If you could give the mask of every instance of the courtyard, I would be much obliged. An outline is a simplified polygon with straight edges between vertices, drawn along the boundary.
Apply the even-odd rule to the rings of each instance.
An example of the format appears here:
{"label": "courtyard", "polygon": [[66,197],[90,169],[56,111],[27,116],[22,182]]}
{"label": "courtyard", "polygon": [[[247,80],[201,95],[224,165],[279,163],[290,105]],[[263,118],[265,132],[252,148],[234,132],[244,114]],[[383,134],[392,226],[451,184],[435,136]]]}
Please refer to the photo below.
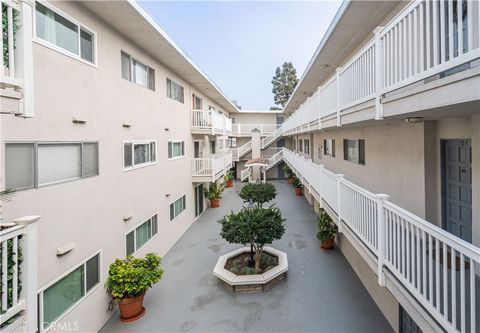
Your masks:
{"label": "courtyard", "polygon": [[237,211],[243,204],[237,193],[243,184],[239,183],[225,191],[220,208],[206,210],[163,259],[162,265],[166,272],[161,282],[149,290],[145,298],[146,315],[138,321],[128,324],[120,323],[117,312],[103,328],[101,332],[190,332],[373,332],[390,332],[392,329],[340,251],[321,250],[316,235],[316,216],[303,196],[295,196],[293,189],[286,181],[274,181],[278,194],[275,200],[285,219],[286,231],[282,239],[273,243],[273,247],[287,253],[289,265],[288,277],[268,292],[253,294],[231,294],[218,283],[212,272],[219,256],[240,246],[229,244],[219,236],[220,226],[216,221],[232,210]]}

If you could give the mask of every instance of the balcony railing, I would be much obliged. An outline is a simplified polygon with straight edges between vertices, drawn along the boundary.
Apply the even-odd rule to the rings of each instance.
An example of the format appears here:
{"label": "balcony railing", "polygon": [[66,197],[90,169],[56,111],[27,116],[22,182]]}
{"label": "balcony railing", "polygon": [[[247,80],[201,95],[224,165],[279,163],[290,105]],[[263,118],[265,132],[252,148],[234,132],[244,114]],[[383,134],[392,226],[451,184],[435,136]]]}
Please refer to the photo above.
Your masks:
{"label": "balcony railing", "polygon": [[266,136],[271,134],[281,125],[277,124],[233,124],[232,127],[232,136],[251,136],[252,131],[255,129],[259,130],[261,136]]}
{"label": "balcony railing", "polygon": [[192,110],[192,122],[191,124],[192,130],[207,130],[212,132],[212,134],[232,134],[232,120],[224,115],[218,113],[214,111],[202,110]]}
{"label": "balcony railing", "polygon": [[337,117],[337,125],[341,125],[341,111],[368,101],[375,100],[375,119],[380,119],[384,116],[380,98],[385,94],[474,60],[480,57],[480,47],[478,27],[480,18],[478,1],[460,1],[442,0],[438,1],[414,0],[384,27],[378,27],[374,32],[374,37],[341,68],[337,69],[337,73],[319,87],[316,93],[300,106],[294,114],[284,122],[283,127],[288,134],[301,130],[312,123],[318,123],[321,129],[321,119],[334,115]]}
{"label": "balcony railing", "polygon": [[[2,51],[0,58],[0,113],[14,113],[26,117],[30,117],[34,116],[33,96],[33,63],[32,40],[32,24],[33,10],[32,5],[35,2],[15,0],[0,0],[0,4],[2,15],[2,24],[0,27],[0,48]],[[6,31],[4,31],[4,22],[6,27]]]}
{"label": "balcony railing", "polygon": [[224,174],[229,169],[232,167],[232,154],[230,153],[228,154],[222,154],[214,155],[210,157],[202,158],[194,158],[192,161],[192,176],[194,177],[209,178],[214,181]]}
{"label": "balcony railing", "polygon": [[37,327],[37,282],[36,278],[37,266],[37,231],[36,222],[41,217],[37,216],[27,216],[14,221],[13,226],[0,230],[0,272],[1,277],[0,322],[2,332],[9,332],[15,330],[20,325],[25,325],[26,331],[36,331]]}
{"label": "balcony railing", "polygon": [[477,270],[480,264],[480,249],[398,206],[388,201],[388,196],[383,194],[376,195],[344,179],[342,175],[338,175],[285,148],[282,156],[319,202],[324,202],[337,214],[340,229],[348,227],[353,233],[376,258],[378,283],[385,287],[384,272],[389,271],[430,315],[447,331],[474,332],[478,329],[477,323],[478,309],[480,301]]}
{"label": "balcony railing", "polygon": [[248,142],[241,146],[237,148],[232,148],[231,150],[233,158],[233,160],[237,161],[243,156],[252,150],[252,143],[250,139]]}

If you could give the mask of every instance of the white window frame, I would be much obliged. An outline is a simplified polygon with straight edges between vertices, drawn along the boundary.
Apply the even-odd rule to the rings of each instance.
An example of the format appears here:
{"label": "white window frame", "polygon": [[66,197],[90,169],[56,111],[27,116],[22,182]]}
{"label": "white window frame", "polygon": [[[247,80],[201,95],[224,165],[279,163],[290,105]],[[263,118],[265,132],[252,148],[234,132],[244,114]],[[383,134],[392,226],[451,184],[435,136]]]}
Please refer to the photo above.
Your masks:
{"label": "white window frame", "polygon": [[[185,103],[186,90],[184,86],[178,83],[172,79],[168,77],[167,76],[165,81],[166,87],[166,95],[168,99],[175,101],[182,104],[186,104]],[[170,87],[173,83],[174,84],[182,88],[183,96],[182,95],[182,100],[178,100],[172,97],[171,94],[168,89],[168,81],[170,81]],[[169,95],[170,93],[170,97]],[[188,97],[188,94],[187,95]]]}
{"label": "white window frame", "polygon": [[[35,0],[40,4],[53,11],[57,14],[63,17],[78,27],[78,49],[80,53],[76,54],[60,47],[47,41],[37,37],[36,24],[36,9],[33,10],[33,38],[32,40],[36,43],[51,49],[57,52],[67,56],[83,63],[89,65],[93,67],[98,68],[98,58],[97,35],[96,31],[81,23],[55,6],[50,3],[43,0]],[[93,35],[93,62],[90,62],[82,58],[80,54],[81,50],[80,45],[80,29],[82,29],[89,33]]]}
{"label": "white window frame", "polygon": [[[181,196],[174,200],[170,203],[168,212],[169,216],[169,220],[170,222],[174,222],[177,218],[179,216],[183,214],[186,210],[187,205],[186,198],[186,194],[181,195]],[[185,204],[181,212],[177,214],[176,215],[175,208],[175,203],[179,200],[183,199],[184,196],[185,198]],[[170,206],[173,205],[174,209],[174,216],[172,220],[170,217]]]}
{"label": "white window frame", "polygon": [[[157,152],[158,148],[157,141],[155,140],[124,140],[122,143],[122,160],[123,170],[124,172],[141,168],[157,164],[158,162],[158,156]],[[155,143],[155,150],[154,154],[155,158],[155,161],[152,161],[138,164],[134,165],[134,148],[133,146],[136,144],[152,144],[150,143]],[[129,144],[130,143],[133,145],[132,148],[132,166],[125,167],[125,144]]]}
{"label": "white window frame", "polygon": [[[128,52],[123,49],[122,48],[120,54],[122,58],[122,53],[126,54],[129,58],[130,70],[130,80],[127,79],[123,77],[121,72],[121,78],[125,80],[154,92],[156,83],[155,80],[156,80],[155,75],[155,70],[154,68],[147,65],[142,61],[140,61],[136,58],[131,55],[132,54]],[[144,86],[135,80],[136,76],[135,71],[135,63],[137,63],[147,68],[146,76],[147,86]],[[149,87],[150,77],[150,69],[154,72],[153,79],[153,88]]]}
{"label": "white window frame", "polygon": [[[168,140],[167,145],[167,157],[169,161],[180,159],[182,159],[186,157],[186,144],[185,140],[178,139],[174,139],[172,140]],[[168,145],[172,144],[172,156],[173,154],[173,143],[183,143],[184,151],[183,150],[183,155],[177,156],[168,157]]]}
{"label": "white window frame", "polygon": [[[323,152],[325,156],[334,157],[333,151],[335,150],[334,144],[336,144],[336,143],[335,139],[334,139],[328,138],[330,139],[325,139],[325,143],[324,152]],[[327,148],[330,147],[330,149]]]}
{"label": "white window frame", "polygon": [[[5,152],[7,144],[29,144],[33,145],[34,157],[34,167],[33,165],[34,173],[34,184],[32,187],[28,187],[15,189],[16,191],[20,191],[34,189],[39,189],[45,187],[56,185],[89,178],[99,176],[100,174],[100,149],[98,141],[79,141],[81,142],[74,141],[32,141],[6,141],[3,147]],[[38,147],[44,145],[73,145],[73,144],[81,146],[80,155],[81,153],[80,160],[81,164],[80,167],[81,173],[80,177],[76,177],[43,184],[38,184]],[[85,176],[83,173],[83,144],[97,144],[97,174]]]}
{"label": "white window frame", "polygon": [[[58,322],[81,303],[92,293],[100,286],[103,285],[102,280],[103,273],[102,270],[103,262],[102,255],[103,249],[100,250],[79,262],[66,271],[49,282],[43,286],[38,290],[39,300],[38,304],[39,312],[39,320],[38,320],[40,324],[38,328],[39,332],[47,332]],[[43,326],[43,295],[44,291],[61,280],[63,278],[83,265],[84,267],[84,286],[85,294],[75,303],[57,318],[54,322],[50,323],[48,327],[44,329]],[[86,285],[87,281],[86,276],[86,265],[87,261],[98,255],[99,257],[99,266],[98,270],[99,276],[99,282],[88,291],[87,290]]]}
{"label": "white window frame", "polygon": [[[134,238],[134,252],[130,254],[134,256],[148,244],[149,244],[154,237],[158,235],[159,227],[159,220],[158,216],[159,216],[158,212],[155,212],[151,217],[139,223],[134,227],[125,233],[124,234],[124,247],[125,255],[127,255],[126,251],[127,239],[127,235],[133,232]],[[137,248],[136,245],[136,229],[149,221],[147,220],[152,220],[156,215],[156,219],[157,227],[157,231],[154,235],[153,232],[153,223],[152,226],[152,234],[150,238],[141,247]]]}

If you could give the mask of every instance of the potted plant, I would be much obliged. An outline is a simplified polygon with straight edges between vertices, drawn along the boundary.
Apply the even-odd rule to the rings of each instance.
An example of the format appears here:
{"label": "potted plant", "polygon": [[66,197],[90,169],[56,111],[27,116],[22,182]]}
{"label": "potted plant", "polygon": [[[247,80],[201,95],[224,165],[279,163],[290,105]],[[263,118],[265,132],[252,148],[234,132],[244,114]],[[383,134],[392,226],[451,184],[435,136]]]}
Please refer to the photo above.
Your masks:
{"label": "potted plant", "polygon": [[212,182],[209,186],[208,190],[206,189],[205,188],[205,193],[207,197],[210,201],[211,205],[212,208],[216,208],[220,207],[220,200],[225,187],[225,185],[220,183]]}
{"label": "potted plant", "polygon": [[226,185],[227,188],[230,188],[234,186],[234,175],[232,170],[228,170],[225,175],[224,178]]}
{"label": "potted plant", "polygon": [[284,164],[283,169],[286,175],[287,175],[288,181],[289,184],[293,184],[296,178],[294,173],[292,169],[287,165],[289,164]]}
{"label": "potted plant", "polygon": [[302,194],[303,184],[301,182],[298,178],[295,178],[295,182],[294,180],[293,185],[295,189],[295,193],[297,196],[301,196]]}
{"label": "potted plant", "polygon": [[317,223],[318,225],[317,239],[321,242],[320,244],[321,248],[326,249],[333,249],[334,245],[334,239],[338,231],[338,228],[331,218],[324,209],[320,209],[320,215]]}
{"label": "potted plant", "polygon": [[143,258],[136,258],[130,255],[125,258],[116,260],[110,266],[109,271],[109,275],[105,284],[107,291],[112,295],[113,299],[119,306],[121,317],[121,321],[128,322],[136,320],[143,316],[145,312],[143,305],[144,293],[156,283],[160,281],[164,272],[160,265],[161,257],[154,253],[149,253]]}

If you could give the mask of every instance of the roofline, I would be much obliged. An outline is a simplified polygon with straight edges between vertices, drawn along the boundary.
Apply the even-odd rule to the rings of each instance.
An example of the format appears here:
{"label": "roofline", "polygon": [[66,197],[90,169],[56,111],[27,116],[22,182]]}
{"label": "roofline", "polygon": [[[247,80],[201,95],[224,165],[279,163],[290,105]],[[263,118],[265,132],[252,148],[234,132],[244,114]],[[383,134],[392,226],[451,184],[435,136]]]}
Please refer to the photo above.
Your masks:
{"label": "roofline", "polygon": [[284,112],[281,110],[240,110],[239,113],[251,113],[268,114],[279,114]]}
{"label": "roofline", "polygon": [[240,111],[236,105],[226,95],[213,80],[210,79],[207,74],[202,71],[193,61],[168,34],[161,26],[153,17],[149,12],[145,10],[138,0],[127,0],[127,3],[134,9],[163,37],[184,59],[202,76],[211,84],[228,103],[236,112]]}
{"label": "roofline", "polygon": [[338,10],[324,35],[317,48],[315,52],[309,62],[299,81],[294,90],[290,96],[285,106],[282,111],[283,114],[286,108],[290,103],[293,97],[297,91],[300,85],[311,68],[316,59],[330,37],[333,31],[337,26],[341,18],[350,4],[352,0],[343,0],[342,4]]}

